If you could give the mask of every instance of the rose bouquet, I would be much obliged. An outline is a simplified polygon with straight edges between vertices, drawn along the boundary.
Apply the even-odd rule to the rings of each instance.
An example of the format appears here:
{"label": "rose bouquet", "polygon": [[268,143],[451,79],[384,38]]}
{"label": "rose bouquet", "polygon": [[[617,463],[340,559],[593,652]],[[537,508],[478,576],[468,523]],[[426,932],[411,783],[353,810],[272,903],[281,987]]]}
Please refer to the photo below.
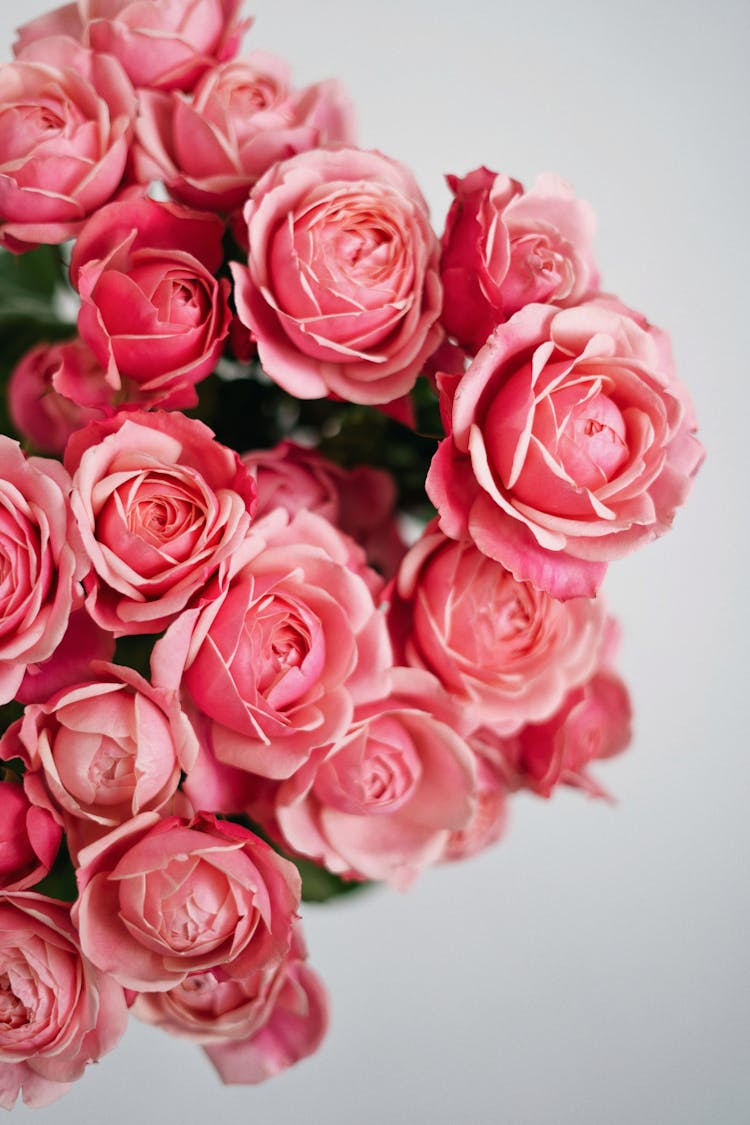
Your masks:
{"label": "rose bouquet", "polygon": [[542,175],[532,188],[484,168],[447,178],[454,197],[439,239],[412,172],[383,153],[357,148],[350,101],[335,80],[295,90],[284,61],[261,51],[238,56],[247,26],[236,0],[78,0],[20,28],[13,61],[0,67],[0,262],[3,406],[0,464],[0,1104],[47,1105],[120,1039],[129,1014],[200,1044],[225,1083],[257,1083],[315,1051],[328,1023],[325,987],[308,962],[299,913],[302,899],[322,901],[377,881],[405,890],[426,866],[468,858],[501,838],[511,797],[522,790],[548,798],[561,784],[604,796],[590,763],[623,751],[631,733],[629,695],[615,668],[618,629],[598,594],[608,563],[668,529],[703,456],[688,395],[674,374],[666,335],[602,288],[593,252],[593,211],[558,176]]}

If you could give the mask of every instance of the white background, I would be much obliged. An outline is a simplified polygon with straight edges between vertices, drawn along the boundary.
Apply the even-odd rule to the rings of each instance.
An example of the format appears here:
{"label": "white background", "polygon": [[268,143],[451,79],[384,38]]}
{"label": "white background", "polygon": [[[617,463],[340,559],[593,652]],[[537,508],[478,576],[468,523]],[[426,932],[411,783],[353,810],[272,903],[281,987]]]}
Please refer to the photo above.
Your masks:
{"label": "white background", "polygon": [[[481,1125],[742,1125],[750,1119],[748,1059],[748,897],[742,868],[748,852],[747,570],[748,528],[747,388],[748,216],[748,9],[740,2],[582,0],[574,7],[549,0],[443,2],[439,0],[256,0],[256,23],[246,42],[287,56],[299,83],[336,75],[346,83],[358,107],[362,142],[413,166],[441,231],[448,197],[441,175],[485,165],[531,183],[538,170],[557,170],[593,203],[599,218],[598,255],[606,286],[671,331],[680,374],[695,397],[709,458],[671,535],[611,569],[606,596],[626,626],[622,662],[637,708],[636,742],[623,758],[600,766],[597,777],[619,798],[615,808],[574,793],[515,801],[508,837],[494,851],[465,865],[428,872],[406,897],[383,890],[339,905],[304,909],[311,956],[331,988],[334,1023],[319,1055],[260,1088],[223,1088],[198,1049],[139,1025],[59,1103],[38,1113],[45,1122],[255,1120],[273,1123]],[[3,4],[3,43],[17,21]],[[24,19],[43,11],[44,0],[27,0]]]}

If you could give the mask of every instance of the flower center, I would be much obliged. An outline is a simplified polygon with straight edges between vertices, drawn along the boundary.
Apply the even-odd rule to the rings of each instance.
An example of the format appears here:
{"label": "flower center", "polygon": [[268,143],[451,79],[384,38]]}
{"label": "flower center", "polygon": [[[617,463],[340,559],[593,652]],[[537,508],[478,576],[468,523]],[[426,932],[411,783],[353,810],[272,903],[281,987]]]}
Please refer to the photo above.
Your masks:
{"label": "flower center", "polygon": [[0,1029],[7,1030],[15,1030],[31,1022],[31,1014],[21,999],[14,992],[8,972],[0,974]]}

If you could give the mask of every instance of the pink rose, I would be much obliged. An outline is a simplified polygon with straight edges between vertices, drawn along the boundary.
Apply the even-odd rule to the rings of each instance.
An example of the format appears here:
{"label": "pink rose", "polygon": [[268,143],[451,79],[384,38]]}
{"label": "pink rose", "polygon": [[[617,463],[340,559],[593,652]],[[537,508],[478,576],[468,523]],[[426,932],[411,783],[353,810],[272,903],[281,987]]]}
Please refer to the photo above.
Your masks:
{"label": "pink rose", "polygon": [[65,634],[71,612],[81,604],[80,580],[90,567],[69,504],[70,477],[58,462],[42,458],[26,458],[17,443],[0,435],[0,623],[0,703],[7,703],[16,695],[28,666],[47,660],[54,652]]}
{"label": "pink rose", "polygon": [[128,1015],[123,990],[109,976],[99,973],[82,953],[68,907],[41,895],[29,892],[0,895],[0,1106],[11,1109],[21,1088],[28,1104],[43,1105],[65,1093],[70,1083],[80,1077],[87,1065],[113,1048],[125,1030]]}
{"label": "pink rose", "polygon": [[518,582],[506,568],[478,551],[470,541],[456,542],[447,538],[432,524],[403,560],[392,599],[390,626],[398,657],[410,665],[428,669],[462,705],[470,729],[489,723],[504,735],[520,728],[525,723],[550,717],[570,688],[583,682],[593,671],[604,624],[604,609],[598,601],[578,597],[564,604],[525,582]]}
{"label": "pink rose", "polygon": [[257,1084],[280,1073],[317,1050],[327,1030],[329,1015],[327,994],[319,976],[303,961],[294,961],[286,966],[269,1018],[261,1028],[244,1040],[230,1039],[220,1043],[207,1044],[203,1049],[225,1084]]}
{"label": "pink rose", "polygon": [[442,242],[441,272],[445,295],[443,321],[448,333],[473,353],[480,349],[496,326],[533,301],[561,306],[575,305],[594,294],[598,287],[598,274],[592,252],[595,219],[590,205],[576,198],[571,188],[555,174],[540,175],[533,188],[525,192],[521,183],[481,167],[462,178],[447,176],[448,184],[456,197],[450,209]]}
{"label": "pink rose", "polygon": [[76,236],[86,219],[113,196],[123,178],[136,110],[135,93],[117,60],[97,54],[64,39],[49,40],[41,53],[34,44],[16,61],[0,67],[0,244],[17,253],[41,244],[60,243]]}
{"label": "pink rose", "polygon": [[337,738],[347,729],[356,704],[378,697],[387,690],[391,655],[385,623],[375,604],[367,568],[352,568],[352,544],[318,515],[300,512],[292,521],[279,508],[257,525],[251,537],[227,560],[204,595],[200,607],[185,612],[155,645],[152,663],[154,683],[185,692],[196,707],[211,720],[210,737],[214,754],[221,763],[262,776],[276,778],[289,777],[309,756],[314,748]]}
{"label": "pink rose", "polygon": [[[7,891],[23,890],[32,887],[47,875],[54,862],[61,840],[62,830],[48,811],[31,800],[21,784],[11,780],[0,780],[0,889]],[[0,744],[0,758],[3,749]]]}
{"label": "pink rose", "polygon": [[53,35],[63,34],[82,39],[98,53],[117,56],[135,86],[189,89],[206,69],[236,53],[242,35],[252,21],[237,19],[242,0],[123,0],[78,0],[35,19],[19,29],[16,53],[29,44]]}
{"label": "pink rose", "polygon": [[395,513],[396,487],[394,479],[386,472],[368,465],[363,465],[347,470],[330,461],[315,449],[307,448],[286,440],[271,449],[257,450],[243,454],[241,459],[254,475],[258,491],[258,518],[276,507],[283,507],[291,516],[303,509],[321,515],[362,546],[371,565],[387,578],[393,574],[406,549],[397,526]]}
{"label": "pink rose", "polygon": [[111,633],[99,628],[86,611],[84,606],[71,613],[66,631],[51,657],[41,663],[29,665],[15,696],[16,700],[24,704],[45,702],[60,689],[81,681],[89,676],[91,662],[96,660],[108,662],[114,658],[115,639]]}
{"label": "pink rose", "polygon": [[333,80],[295,91],[290,87],[288,66],[282,59],[258,50],[245,59],[233,60],[213,68],[204,75],[190,98],[181,93],[141,92],[138,128],[139,145],[135,151],[136,171],[141,181],[162,180],[173,197],[198,208],[228,212],[243,206],[253,185],[275,163],[303,151],[335,142],[352,143],[354,139],[353,109],[339,84]]}
{"label": "pink rose", "polygon": [[560,598],[594,594],[610,561],[668,530],[677,508],[684,502],[704,452],[694,435],[693,412],[682,386],[673,378],[666,337],[616,301],[606,299],[560,311],[545,305],[532,304],[494,332],[457,385],[450,416],[451,430],[434,456],[425,487],[439,512],[441,529],[456,540],[468,535],[482,552],[502,563],[515,575]]}
{"label": "pink rose", "polygon": [[465,828],[452,832],[446,842],[442,857],[442,861],[451,862],[463,860],[479,854],[496,843],[504,835],[507,819],[507,786],[503,776],[485,759],[475,752],[475,762],[477,769],[477,798],[473,815]]}
{"label": "pink rose", "polygon": [[198,752],[197,739],[175,696],[157,690],[131,668],[97,663],[90,669],[87,681],[63,689],[45,703],[26,707],[23,718],[6,732],[0,744],[0,758],[20,757],[28,769],[23,782],[36,803],[51,810],[65,827],[69,849],[74,859],[81,848],[140,812],[165,812],[177,790],[182,772],[191,769]]}
{"label": "pink rose", "polygon": [[72,910],[78,924],[82,948],[95,965],[127,987],[139,991],[166,991],[180,984],[192,973],[221,968],[224,978],[242,978],[281,962],[290,949],[292,922],[299,904],[300,882],[296,868],[245,828],[203,812],[189,820],[144,812],[82,851],[77,876],[81,893]]}
{"label": "pink rose", "polygon": [[424,866],[440,860],[451,833],[466,828],[473,815],[477,781],[473,755],[448,718],[454,718],[436,680],[418,671],[395,668],[393,696],[359,709],[347,734],[332,747],[318,752],[288,781],[278,787],[276,819],[285,841],[295,852],[309,856],[329,870],[349,878],[384,880],[405,890]]}
{"label": "pink rose", "polygon": [[212,372],[221,354],[231,319],[228,303],[229,281],[214,276],[223,262],[223,225],[217,217],[134,194],[103,207],[90,219],[77,240],[71,260],[71,278],[81,297],[77,330],[105,370],[107,381],[121,399],[182,408],[196,404],[194,384]]}
{"label": "pink rose", "polygon": [[334,394],[350,402],[384,404],[407,393],[442,335],[437,323],[441,304],[437,241],[430,226],[427,206],[409,170],[377,152],[343,149],[309,151],[276,165],[255,185],[245,209],[249,248],[248,267],[232,264],[238,313],[256,337],[262,368],[288,392],[305,400]]}
{"label": "pink rose", "polygon": [[320,979],[305,963],[306,952],[299,928],[295,928],[289,957],[280,964],[242,978],[226,978],[220,971],[191,974],[180,984],[166,992],[143,993],[136,1000],[132,1010],[139,1019],[201,1044],[226,1083],[254,1084],[281,1071],[314,1051],[324,1035],[328,1020],[327,998]]}
{"label": "pink rose", "polygon": [[155,412],[122,415],[105,423],[95,423],[72,437],[66,451],[66,463],[73,474],[72,505],[93,569],[85,581],[88,611],[99,624],[117,634],[160,632],[208,582],[223,559],[229,558],[248,533],[255,500],[254,484],[234,452],[215,441],[212,432],[201,423],[177,413]]}
{"label": "pink rose", "polygon": [[[89,422],[113,412],[114,390],[106,385],[104,372],[91,351],[81,340],[53,344],[43,343],[31,349],[15,367],[8,384],[8,409],[14,426],[23,437],[44,453],[61,454],[71,434]],[[61,392],[61,385],[74,393]]]}

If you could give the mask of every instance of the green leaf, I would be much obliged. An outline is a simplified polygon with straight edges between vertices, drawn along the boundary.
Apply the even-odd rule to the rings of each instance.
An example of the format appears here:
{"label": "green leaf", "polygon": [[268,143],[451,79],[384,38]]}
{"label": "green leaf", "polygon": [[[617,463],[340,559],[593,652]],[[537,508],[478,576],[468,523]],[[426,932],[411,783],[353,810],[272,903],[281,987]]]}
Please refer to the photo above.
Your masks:
{"label": "green leaf", "polygon": [[73,902],[77,897],[77,888],[75,871],[69,855],[64,837],[54,864],[47,876],[32,888],[36,892],[66,902]]}
{"label": "green leaf", "polygon": [[337,897],[357,893],[373,886],[373,882],[345,880],[308,860],[295,857],[288,857],[297,867],[302,878],[302,901],[322,903]]}

